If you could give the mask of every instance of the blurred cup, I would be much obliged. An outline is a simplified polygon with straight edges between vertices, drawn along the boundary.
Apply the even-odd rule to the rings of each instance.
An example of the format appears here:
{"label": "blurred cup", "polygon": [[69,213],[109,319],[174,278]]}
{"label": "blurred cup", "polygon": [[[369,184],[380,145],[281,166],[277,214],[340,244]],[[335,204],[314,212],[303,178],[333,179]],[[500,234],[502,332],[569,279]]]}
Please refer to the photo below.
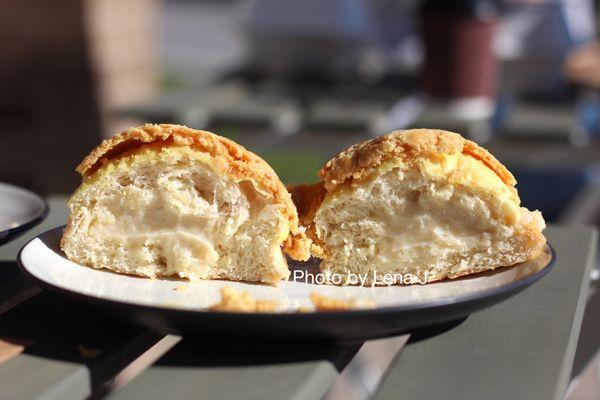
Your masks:
{"label": "blurred cup", "polygon": [[420,22],[425,51],[425,61],[422,78],[426,93],[433,99],[453,101],[471,99],[492,100],[495,96],[498,66],[493,47],[498,18],[497,8],[493,2],[481,0],[459,0],[453,1],[425,0],[422,5]]}

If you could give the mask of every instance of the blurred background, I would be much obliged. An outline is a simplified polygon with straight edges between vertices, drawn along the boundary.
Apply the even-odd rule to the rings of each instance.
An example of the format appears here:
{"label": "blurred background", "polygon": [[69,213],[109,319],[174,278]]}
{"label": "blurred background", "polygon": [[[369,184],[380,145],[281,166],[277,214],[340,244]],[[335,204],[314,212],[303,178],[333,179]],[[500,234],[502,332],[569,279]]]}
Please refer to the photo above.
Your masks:
{"label": "blurred background", "polygon": [[322,163],[348,145],[398,128],[433,127],[456,131],[484,145],[516,174],[524,206],[540,209],[548,221],[599,224],[600,215],[600,46],[597,41],[599,3],[591,0],[468,1],[388,0],[264,0],[242,1],[159,0],[0,0],[0,180],[26,187],[45,195],[71,192],[79,182],[74,166],[103,138],[142,122],[179,123],[229,136],[267,159],[286,183],[311,182]]}
{"label": "blurred background", "polygon": [[[458,132],[485,146],[516,175],[522,203],[530,209],[540,209],[549,223],[600,225],[600,46],[598,39],[600,0],[261,0],[0,0],[0,180],[28,188],[44,195],[72,193],[81,180],[73,169],[99,141],[128,127],[146,122],[183,124],[230,137],[267,159],[285,183],[313,182],[322,163],[347,146],[396,129],[416,127],[440,128]],[[568,399],[596,399],[600,389],[600,360],[597,356],[592,379],[582,379],[584,390],[571,390]]]}

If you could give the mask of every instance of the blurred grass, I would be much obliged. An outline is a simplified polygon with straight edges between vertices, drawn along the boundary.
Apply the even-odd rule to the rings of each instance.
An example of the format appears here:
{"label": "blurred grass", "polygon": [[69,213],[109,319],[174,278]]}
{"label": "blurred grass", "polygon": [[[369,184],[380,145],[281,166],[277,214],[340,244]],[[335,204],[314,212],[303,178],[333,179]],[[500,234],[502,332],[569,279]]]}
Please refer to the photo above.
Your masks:
{"label": "blurred grass", "polygon": [[[318,180],[317,173],[327,159],[325,156],[316,152],[306,151],[298,151],[282,149],[266,148],[253,148],[245,146],[250,150],[264,159],[275,171],[284,184],[312,183]],[[237,142],[241,142],[242,134],[234,127],[221,127],[215,129],[215,131],[226,137]]]}
{"label": "blurred grass", "polygon": [[318,154],[311,152],[301,152],[282,150],[278,150],[266,149],[268,150],[258,151],[256,153],[266,160],[275,171],[284,184],[312,183],[317,181],[317,173],[324,162],[324,158]]}

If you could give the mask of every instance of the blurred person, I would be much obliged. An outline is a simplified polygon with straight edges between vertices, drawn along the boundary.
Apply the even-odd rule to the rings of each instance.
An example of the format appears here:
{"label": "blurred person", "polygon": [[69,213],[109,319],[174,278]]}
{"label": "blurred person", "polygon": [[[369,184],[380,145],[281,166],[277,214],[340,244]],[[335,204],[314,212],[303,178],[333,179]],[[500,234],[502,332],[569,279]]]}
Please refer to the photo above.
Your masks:
{"label": "blurred person", "polygon": [[83,14],[84,2],[72,0],[62,0],[42,2],[31,0],[4,0],[0,20],[0,37],[3,45],[0,51],[0,173],[0,180],[23,186],[42,193],[65,192],[74,188],[78,180],[73,170],[82,156],[100,139],[100,117],[88,54],[88,44],[85,39]]}
{"label": "blurred person", "polygon": [[508,92],[529,94],[538,93],[548,97],[561,97],[565,92],[567,81],[563,68],[565,60],[574,49],[594,41],[596,37],[595,15],[592,0],[506,0],[502,3],[503,19],[496,42],[496,52],[503,61],[503,74],[502,87]]}
{"label": "blurred person", "polygon": [[115,127],[110,121],[116,106],[139,100],[152,93],[154,64],[151,32],[154,28],[152,17],[155,0],[128,1],[112,0],[56,0],[39,2],[34,0],[3,0],[0,15],[0,39],[3,44],[0,53],[0,180],[27,187],[42,194],[72,192],[81,178],[73,171],[81,159],[108,132],[114,133]]}

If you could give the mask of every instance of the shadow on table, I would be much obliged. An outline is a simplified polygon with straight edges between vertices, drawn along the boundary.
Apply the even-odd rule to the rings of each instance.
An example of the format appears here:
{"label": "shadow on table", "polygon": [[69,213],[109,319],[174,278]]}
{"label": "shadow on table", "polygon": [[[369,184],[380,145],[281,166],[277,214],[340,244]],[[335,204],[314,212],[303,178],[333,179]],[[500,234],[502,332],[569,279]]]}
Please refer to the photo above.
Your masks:
{"label": "shadow on table", "polygon": [[[213,337],[194,336],[186,338],[158,361],[156,365],[167,366],[181,366],[220,367],[274,364],[320,360],[327,360],[333,363],[339,372],[343,369],[360,348],[363,342],[351,342],[343,343],[332,341],[317,340],[311,341],[287,340],[266,340],[248,339],[237,337]],[[460,319],[417,329],[411,333],[410,343],[428,339],[453,329],[468,318],[464,317]]]}
{"label": "shadow on table", "polygon": [[196,337],[186,338],[158,361],[156,365],[169,366],[198,366],[209,367],[244,366],[278,364],[319,360],[327,360],[332,362],[339,371],[349,362],[360,347],[361,343],[346,344],[327,341],[306,341],[292,340],[288,341],[274,340],[264,340],[237,338]]}
{"label": "shadow on table", "polygon": [[[111,371],[125,366],[164,336],[160,333],[116,319],[97,309],[47,292],[42,292],[0,315],[0,339],[7,343],[22,347],[22,352],[34,356],[67,361],[87,366],[94,386],[110,378]],[[237,337],[213,336],[187,336],[156,363],[165,366],[202,366],[211,367],[278,364],[319,360],[330,360],[340,372],[359,349],[362,342],[345,343],[323,340],[304,341],[295,339],[290,340],[248,339],[241,331]],[[34,287],[18,270],[14,262],[0,262],[0,278],[12,286]],[[414,340],[422,340],[449,330],[459,324],[463,320],[420,329],[413,334]]]}
{"label": "shadow on table", "polygon": [[419,342],[439,335],[451,330],[455,328],[464,322],[468,317],[468,316],[451,321],[442,323],[424,327],[413,330],[409,339],[408,344]]}
{"label": "shadow on table", "polygon": [[[36,357],[66,361],[87,367],[90,372],[92,388],[112,378],[114,372],[124,367],[163,336],[154,332],[143,336],[143,329],[130,324],[120,322],[71,301],[43,292],[0,315],[0,340],[9,346],[21,349],[12,356],[22,353]],[[0,268],[7,267],[1,264]]]}
{"label": "shadow on table", "polygon": [[[107,370],[114,370],[116,365],[125,363],[137,350],[130,348],[132,342],[141,347],[138,351],[143,352],[143,345],[135,338],[147,334],[148,338],[145,345],[150,348],[153,340],[158,341],[163,335],[110,317],[92,307],[88,307],[50,293],[43,292],[0,315],[0,339],[7,343],[23,347],[22,352],[29,355],[72,362],[87,366],[91,373],[93,385],[100,383],[109,378]],[[158,362],[163,365],[195,365],[216,366],[274,364],[329,359],[341,369],[359,348],[359,344],[346,345],[329,342],[288,342],[249,340],[242,338],[220,338],[195,336],[182,341]]]}

